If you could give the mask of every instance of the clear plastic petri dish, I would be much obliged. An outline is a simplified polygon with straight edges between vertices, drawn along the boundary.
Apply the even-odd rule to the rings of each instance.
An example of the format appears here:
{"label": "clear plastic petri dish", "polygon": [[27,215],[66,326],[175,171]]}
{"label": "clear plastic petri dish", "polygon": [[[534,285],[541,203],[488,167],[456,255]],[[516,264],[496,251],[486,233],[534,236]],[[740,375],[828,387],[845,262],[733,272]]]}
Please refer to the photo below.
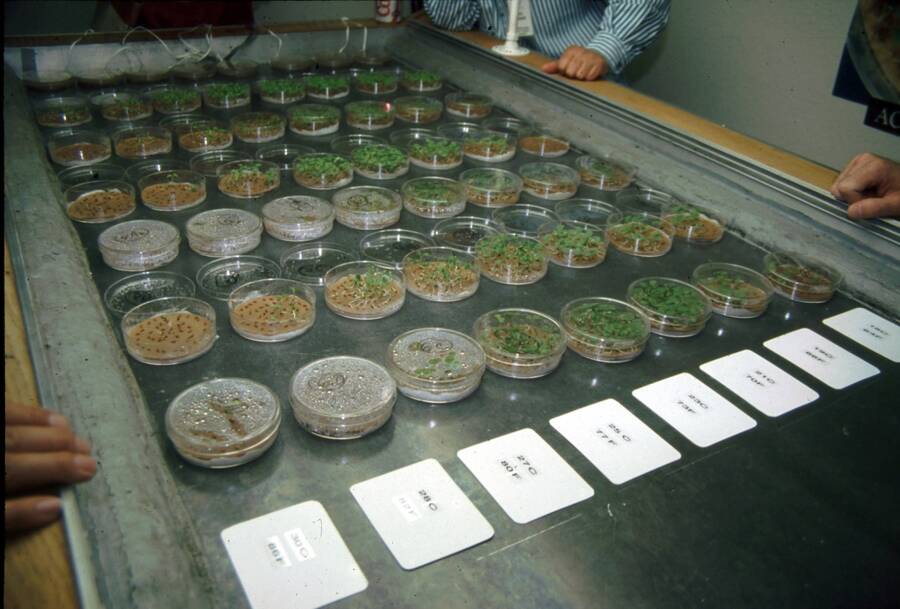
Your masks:
{"label": "clear plastic petri dish", "polygon": [[634,360],[643,352],[650,334],[650,322],[641,310],[627,303],[615,299],[598,297],[589,297],[573,300],[565,305],[560,314],[561,324],[566,332],[569,349],[588,359],[605,363],[622,363]]}
{"label": "clear plastic petri dish", "polygon": [[466,157],[478,161],[495,163],[508,161],[516,155],[516,137],[511,134],[497,131],[479,130],[471,130],[463,138],[463,150]]}
{"label": "clear plastic petri dish", "polygon": [[512,172],[496,168],[473,168],[460,173],[459,180],[464,184],[468,201],[478,206],[492,208],[509,206],[518,203],[523,186],[522,178]]}
{"label": "clear plastic petri dish", "polygon": [[574,198],[557,202],[554,207],[554,211],[562,222],[580,222],[604,229],[607,227],[609,216],[618,210],[611,204],[598,200],[586,198]]}
{"label": "clear plastic petri dish", "polygon": [[472,216],[459,216],[439,221],[431,231],[431,236],[438,245],[444,246],[463,251],[469,254],[474,254],[476,243],[484,237],[500,233],[503,229],[491,219]]}
{"label": "clear plastic petri dish", "polygon": [[114,148],[117,156],[127,159],[142,159],[153,156],[168,154],[172,152],[172,132],[162,127],[143,126],[141,127],[126,127],[113,133],[112,138]]}
{"label": "clear plastic petri dish", "polygon": [[203,118],[171,126],[180,147],[190,153],[200,153],[226,149],[232,146],[234,139],[231,130],[222,123],[211,119]]}
{"label": "clear plastic petri dish", "polygon": [[304,366],[295,373],[291,381],[291,402],[295,418],[300,426],[312,434],[326,439],[347,440],[363,437],[382,427],[390,419],[396,399],[397,390],[396,383],[385,368],[367,359],[347,356],[338,356],[318,360]]}
{"label": "clear plastic petri dish", "polygon": [[74,221],[84,223],[102,223],[114,221],[130,215],[136,208],[134,188],[128,183],[124,181],[108,181],[98,180],[78,184],[68,187],[64,194],[66,201],[66,214]]}
{"label": "clear plastic petri dish", "polygon": [[267,161],[251,160],[237,160],[220,165],[217,169],[217,183],[220,193],[230,197],[244,199],[258,198],[280,187],[280,168],[275,164]]}
{"label": "clear plastic petri dish", "polygon": [[463,149],[459,141],[437,137],[422,137],[411,141],[406,147],[410,161],[414,165],[426,169],[438,171],[446,171],[460,166],[463,162]]}
{"label": "clear plastic petri dish", "polygon": [[814,259],[787,252],[770,252],[765,257],[763,263],[765,275],[779,294],[797,302],[808,303],[824,303],[831,299],[843,279],[838,271]]}
{"label": "clear plastic petri dish", "polygon": [[137,185],[140,180],[145,177],[160,172],[189,170],[189,164],[183,160],[168,158],[154,158],[135,162],[128,167],[124,172],[125,179]]}
{"label": "clear plastic petri dish", "polygon": [[568,166],[557,163],[543,162],[532,162],[520,166],[518,171],[523,181],[524,190],[534,196],[546,200],[556,201],[571,198],[576,194],[580,180],[578,172]]}
{"label": "clear plastic petri dish", "polygon": [[332,75],[316,75],[307,77],[305,83],[308,97],[312,99],[323,100],[329,101],[343,98],[348,96],[350,91],[350,81],[349,77],[343,75],[336,74]]}
{"label": "clear plastic petri dish", "polygon": [[713,244],[721,240],[725,232],[725,223],[710,213],[697,207],[676,201],[664,207],[662,218],[673,226],[675,230],[675,237],[694,244]]}
{"label": "clear plastic petri dish", "polygon": [[443,81],[440,75],[432,71],[420,69],[403,71],[401,85],[408,91],[420,93],[436,91],[441,89],[443,85]]}
{"label": "clear plastic petri dish", "polygon": [[104,293],[104,301],[108,309],[116,315],[121,316],[136,306],[155,299],[170,297],[195,297],[196,287],[191,279],[181,274],[163,271],[150,271],[129,275],[111,284]]}
{"label": "clear plastic petri dish", "polygon": [[485,370],[485,355],[480,345],[469,336],[446,328],[428,327],[408,331],[395,338],[390,344],[387,351],[388,369],[395,380],[400,393],[413,400],[433,404],[443,404],[460,401],[473,393],[479,386]]}
{"label": "clear plastic petri dish", "polygon": [[132,220],[116,224],[103,231],[98,238],[98,245],[104,262],[110,267],[116,270],[130,272],[148,271],[166,265],[177,258],[180,242],[179,230],[172,224],[154,220]]}
{"label": "clear plastic petri dish", "polygon": [[142,203],[149,208],[158,211],[174,212],[192,208],[203,203],[207,198],[206,179],[202,174],[188,170],[168,170],[146,175],[138,180],[138,187]]}
{"label": "clear plastic petri dish", "polygon": [[399,78],[396,73],[388,71],[364,71],[357,76],[354,82],[356,91],[368,95],[385,95],[397,91]]}
{"label": "clear plastic petri dish", "polygon": [[264,385],[251,380],[240,378],[216,378],[198,383],[181,392],[169,405],[165,414],[166,433],[179,455],[191,464],[214,469],[221,469],[239,466],[254,460],[266,452],[276,440],[281,421],[280,402],[276,394]]}
{"label": "clear plastic petri dish", "polygon": [[552,317],[534,310],[515,308],[505,308],[490,311],[480,316],[474,324],[472,335],[484,351],[487,368],[498,375],[519,379],[531,379],[546,376],[557,368],[566,349],[566,335],[561,325]]}
{"label": "clear plastic petri dish", "polygon": [[661,336],[677,338],[694,336],[703,330],[712,311],[709,299],[697,288],[685,282],[674,279],[661,277],[645,277],[630,283],[627,292],[627,299],[648,317],[652,332]]}
{"label": "clear plastic petri dish", "polygon": [[103,133],[96,131],[69,129],[64,129],[54,133],[49,137],[47,145],[49,156],[53,162],[66,167],[82,166],[95,164],[107,160],[111,157],[112,149],[109,137]]}
{"label": "clear plastic petri dish", "polygon": [[71,87],[75,85],[75,79],[69,72],[49,70],[41,71],[27,70],[22,73],[22,80],[25,87],[30,90],[42,92],[49,92],[62,90]]}
{"label": "clear plastic petri dish", "polygon": [[190,61],[179,64],[172,67],[171,72],[176,79],[191,82],[197,82],[210,79],[216,74],[216,63],[211,60],[202,60],[200,61]]}
{"label": "clear plastic petri dish", "polygon": [[294,103],[305,99],[305,85],[302,79],[298,78],[272,78],[256,81],[255,88],[262,101],[268,103],[282,105]]}
{"label": "clear plastic petri dish", "polygon": [[387,229],[369,233],[360,240],[358,248],[362,258],[375,261],[399,269],[405,257],[410,253],[425,247],[432,247],[434,243],[431,238],[421,233],[404,229]]}
{"label": "clear plastic petri dish", "polygon": [[607,154],[593,155],[584,155],[575,160],[575,165],[580,175],[581,183],[587,186],[603,191],[619,191],[625,189],[633,183],[637,173],[637,168],[619,161]]}
{"label": "clear plastic petri dish", "polygon": [[570,146],[568,141],[560,137],[540,132],[526,132],[519,136],[518,145],[520,150],[527,154],[545,158],[550,158],[561,157],[568,153]]}
{"label": "clear plastic petri dish", "polygon": [[546,275],[548,268],[548,256],[542,244],[534,238],[505,233],[499,233],[483,237],[475,244],[475,258],[482,275],[495,282],[507,285],[523,285],[536,283]]}
{"label": "clear plastic petri dish", "polygon": [[189,246],[195,252],[203,256],[212,257],[232,256],[247,253],[259,246],[262,232],[262,223],[260,217],[246,210],[221,208],[202,212],[191,217],[184,226]]}
{"label": "clear plastic petri dish", "polygon": [[284,137],[286,121],[282,115],[272,112],[248,112],[233,117],[230,122],[230,127],[235,136],[242,142],[258,144],[271,142]]}
{"label": "clear plastic petri dish", "polygon": [[482,124],[482,128],[489,130],[498,131],[509,133],[517,137],[533,129],[532,125],[514,117],[506,116],[502,117],[496,117],[485,120]]}
{"label": "clear plastic petri dish", "polygon": [[113,87],[123,84],[125,80],[125,73],[104,68],[102,69],[84,70],[74,75],[80,88],[93,89],[99,89]]}
{"label": "clear plastic petri dish", "polygon": [[429,124],[437,122],[440,119],[443,112],[443,105],[440,101],[433,98],[422,96],[405,96],[396,98],[394,101],[397,118],[402,121],[414,124]]}
{"label": "clear plastic petri dish", "polygon": [[102,95],[102,100],[99,104],[100,113],[105,120],[114,122],[137,121],[151,117],[155,111],[150,100],[142,96],[123,91],[118,91]]}
{"label": "clear plastic petri dish", "polygon": [[337,132],[340,126],[341,112],[339,108],[318,104],[300,104],[288,108],[287,112],[289,128],[294,133],[305,136],[320,136]]}
{"label": "clear plastic petri dish", "polygon": [[280,258],[280,262],[283,277],[314,286],[325,286],[325,274],[336,266],[356,259],[355,254],[341,245],[325,242],[306,244],[293,247],[283,252]]}
{"label": "clear plastic petri dish", "polygon": [[247,255],[239,255],[220,258],[208,262],[198,270],[196,277],[196,283],[204,294],[217,300],[226,301],[233,290],[248,282],[264,279],[280,277],[281,272],[280,267],[273,261],[263,257]]}
{"label": "clear plastic petri dish", "polygon": [[80,97],[71,96],[69,97],[53,97],[36,101],[34,107],[35,119],[38,125],[55,128],[60,127],[74,127],[86,124],[92,121],[92,115],[91,110],[86,100]]}
{"label": "clear plastic petri dish", "polygon": [[328,308],[337,315],[354,320],[373,320],[388,317],[401,309],[405,300],[405,283],[401,272],[392,266],[386,265],[373,260],[360,260],[337,265],[325,274],[325,301]]}
{"label": "clear plastic petri dish", "polygon": [[656,257],[663,256],[671,250],[675,231],[673,226],[658,213],[650,212],[628,211],[626,212],[614,212],[608,217],[607,226],[607,237],[609,244],[623,253],[639,257]]}
{"label": "clear plastic petri dish", "polygon": [[202,87],[203,99],[206,106],[217,109],[231,109],[250,105],[251,101],[251,89],[249,84],[237,82],[221,83],[211,83]]}
{"label": "clear plastic petri dish", "polygon": [[210,351],[216,339],[216,315],[212,306],[200,299],[184,297],[165,297],[146,302],[129,310],[122,318],[121,329],[128,354],[137,361],[152,365],[175,365],[195,359]]}
{"label": "clear plastic petri dish", "polygon": [[237,161],[252,161],[251,155],[242,151],[230,150],[219,150],[197,154],[190,159],[189,168],[193,171],[200,173],[207,177],[218,177],[219,173],[219,168],[227,164]]}
{"label": "clear plastic petri dish", "polygon": [[316,299],[313,290],[298,281],[282,278],[272,278],[248,282],[233,290],[228,298],[229,316],[231,325],[235,332],[246,339],[261,342],[282,342],[302,335],[315,323]]}
{"label": "clear plastic petri dish", "polygon": [[551,228],[547,228],[540,233],[539,239],[544,246],[552,263],[571,268],[592,268],[602,263],[606,259],[607,245],[604,229],[588,224],[576,222],[567,222],[558,224]]}
{"label": "clear plastic petri dish", "polygon": [[388,102],[367,100],[350,102],[344,106],[344,115],[348,126],[368,131],[375,131],[390,128],[394,123],[394,106]]}
{"label": "clear plastic petri dish", "polygon": [[445,95],[444,102],[447,113],[454,116],[472,119],[478,119],[486,117],[491,113],[493,106],[491,99],[483,95],[464,92],[458,92]]}
{"label": "clear plastic petri dish", "polygon": [[287,55],[281,56],[280,54],[271,60],[271,66],[275,71],[289,74],[302,73],[311,70],[315,65],[315,58],[302,55]]}
{"label": "clear plastic petri dish", "polygon": [[351,156],[354,171],[364,177],[377,180],[391,180],[406,174],[409,169],[409,162],[408,155],[403,151],[393,146],[375,145],[366,145],[354,149]]}
{"label": "clear plastic petri dish", "polygon": [[391,57],[382,53],[374,53],[364,50],[354,56],[353,61],[354,65],[363,68],[363,72],[367,69],[371,71],[378,67],[385,67],[393,73],[398,73],[399,69],[390,70]]}
{"label": "clear plastic petri dish", "polygon": [[329,147],[335,153],[344,156],[349,157],[354,149],[361,146],[372,145],[386,145],[388,142],[384,139],[374,135],[358,133],[333,137],[330,142]]}
{"label": "clear plastic petri dish", "polygon": [[480,272],[472,255],[449,247],[425,247],[407,254],[402,261],[401,266],[408,291],[423,299],[436,302],[456,302],[470,297],[477,291],[480,281]]}
{"label": "clear plastic petri dish", "polygon": [[451,122],[437,126],[436,131],[439,136],[462,141],[469,133],[476,131],[483,130],[483,127],[476,123],[468,122]]}
{"label": "clear plastic petri dish", "polygon": [[183,87],[166,85],[145,88],[144,93],[155,111],[165,115],[175,115],[193,112],[202,108],[202,95],[200,90],[192,87]]}
{"label": "clear plastic petri dish", "polygon": [[406,150],[410,144],[427,139],[438,137],[436,130],[420,127],[400,129],[392,131],[389,137],[390,144]]}
{"label": "clear plastic petri dish", "polygon": [[749,268],[733,264],[723,263],[707,263],[697,266],[692,275],[692,283],[707,296],[714,312],[723,316],[742,319],[758,317],[764,313],[768,306],[774,291],[772,284],[761,274]]}
{"label": "clear plastic petri dish", "polygon": [[387,188],[372,186],[357,186],[339,190],[332,198],[338,223],[356,230],[374,230],[388,227],[399,222],[402,208],[402,198],[400,194]]}
{"label": "clear plastic petri dish", "polygon": [[98,181],[118,181],[125,178],[125,172],[119,165],[100,163],[87,166],[76,166],[61,170],[56,176],[64,188],[87,182]]}
{"label": "clear plastic petri dish", "polygon": [[145,84],[158,83],[169,80],[170,70],[169,66],[158,65],[156,66],[151,66],[136,70],[128,70],[125,74],[127,82],[134,84]]}
{"label": "clear plastic petri dish", "polygon": [[281,171],[291,171],[293,167],[293,161],[298,156],[315,152],[313,148],[306,146],[294,144],[279,143],[260,147],[255,154],[255,158],[264,161],[271,162],[277,165]]}
{"label": "clear plastic petri dish", "polygon": [[624,190],[616,193],[615,198],[615,203],[618,208],[624,211],[638,211],[654,213],[661,215],[666,208],[677,202],[670,194],[663,191],[650,188],[642,188]]}
{"label": "clear plastic petri dish", "polygon": [[326,200],[316,197],[300,195],[292,195],[273,200],[263,206],[261,211],[266,232],[273,237],[282,241],[295,242],[302,242],[315,240],[321,238],[330,233],[333,227],[335,212],[334,207]]}
{"label": "clear plastic petri dish", "polygon": [[249,60],[229,60],[225,61],[220,61],[216,66],[217,73],[227,78],[238,79],[249,79],[255,77],[259,70],[259,66],[256,62]]}
{"label": "clear plastic petri dish", "polygon": [[432,219],[441,219],[459,215],[465,210],[466,202],[466,195],[464,186],[458,181],[442,177],[428,176],[410,180],[404,183],[401,190],[405,208],[411,213],[417,216]]}
{"label": "clear plastic petri dish", "polygon": [[561,222],[553,211],[536,205],[521,204],[515,206],[496,209],[492,214],[492,218],[505,232],[513,234],[536,238],[544,232],[552,229]]}
{"label": "clear plastic petri dish", "polygon": [[338,154],[314,152],[296,157],[292,166],[292,174],[296,183],[307,188],[315,190],[331,190],[345,186],[353,181],[353,165],[347,158]]}

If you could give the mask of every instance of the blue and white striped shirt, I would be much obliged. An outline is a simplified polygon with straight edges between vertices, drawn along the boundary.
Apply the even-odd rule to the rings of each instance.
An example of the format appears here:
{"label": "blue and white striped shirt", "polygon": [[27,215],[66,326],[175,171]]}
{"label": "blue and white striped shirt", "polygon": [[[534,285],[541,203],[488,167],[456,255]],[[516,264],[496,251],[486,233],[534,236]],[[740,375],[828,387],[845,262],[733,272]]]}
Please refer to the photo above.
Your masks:
{"label": "blue and white striped shirt", "polygon": [[[616,75],[655,39],[662,30],[668,19],[670,0],[531,0],[531,7],[534,36],[521,39],[521,43],[547,55],[558,57],[570,46],[581,46],[598,52],[606,59],[611,71]],[[452,30],[470,30],[477,22],[481,30],[504,39],[507,27],[507,0],[425,0],[424,8],[435,25]]]}

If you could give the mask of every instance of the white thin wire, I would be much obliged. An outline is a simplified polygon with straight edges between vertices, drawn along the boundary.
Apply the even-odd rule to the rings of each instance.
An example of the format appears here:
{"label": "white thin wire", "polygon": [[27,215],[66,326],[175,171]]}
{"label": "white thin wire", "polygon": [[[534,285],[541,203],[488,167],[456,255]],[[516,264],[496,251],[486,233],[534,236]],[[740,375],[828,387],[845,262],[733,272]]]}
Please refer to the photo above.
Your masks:
{"label": "white thin wire", "polygon": [[281,37],[276,34],[270,29],[266,27],[267,32],[277,40],[277,49],[273,59],[277,59],[280,55],[281,50],[283,42]]}
{"label": "white thin wire", "polygon": [[345,24],[346,28],[345,35],[345,42],[343,46],[338,50],[338,54],[342,54],[345,50],[349,44],[350,38],[350,25],[348,17],[341,17],[341,21]]}
{"label": "white thin wire", "polygon": [[137,26],[130,29],[123,38],[121,44],[125,45],[128,38],[131,34],[139,30],[142,30],[148,33],[156,39],[173,58],[177,59],[178,57],[165,41],[158,36],[155,32],[143,26]]}
{"label": "white thin wire", "polygon": [[363,38],[361,50],[363,55],[367,54],[366,53],[367,41],[367,26],[363,25],[364,34],[363,32]]}
{"label": "white thin wire", "polygon": [[85,32],[72,43],[69,48],[68,57],[65,66],[65,71],[70,72],[69,67],[71,63],[72,59],[74,55],[73,51],[75,46],[86,36],[91,33],[95,32],[92,28],[88,28]]}

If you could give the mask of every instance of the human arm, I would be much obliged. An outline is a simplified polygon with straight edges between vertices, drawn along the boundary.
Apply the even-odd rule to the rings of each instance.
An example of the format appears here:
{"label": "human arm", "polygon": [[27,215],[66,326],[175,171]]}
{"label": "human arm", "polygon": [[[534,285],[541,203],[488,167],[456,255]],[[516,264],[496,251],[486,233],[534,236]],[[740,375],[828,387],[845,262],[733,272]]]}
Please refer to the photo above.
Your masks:
{"label": "human arm", "polygon": [[435,26],[450,30],[471,30],[480,17],[480,8],[477,0],[425,0],[424,9]]}
{"label": "human arm", "polygon": [[850,204],[847,211],[849,218],[862,219],[887,216],[900,216],[900,163],[868,153],[863,153],[852,159],[836,179],[830,190],[834,196]]}

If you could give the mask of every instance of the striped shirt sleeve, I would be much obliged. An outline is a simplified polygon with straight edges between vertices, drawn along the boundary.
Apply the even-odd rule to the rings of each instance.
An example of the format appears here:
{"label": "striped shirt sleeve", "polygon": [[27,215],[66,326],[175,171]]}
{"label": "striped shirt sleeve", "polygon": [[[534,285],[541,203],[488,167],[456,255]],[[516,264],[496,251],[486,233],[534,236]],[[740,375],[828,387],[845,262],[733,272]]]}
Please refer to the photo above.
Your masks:
{"label": "striped shirt sleeve", "polygon": [[667,23],[670,5],[670,0],[610,0],[601,21],[599,30],[587,45],[588,48],[597,52],[605,57],[613,74],[619,74],[626,65],[650,45]]}
{"label": "striped shirt sleeve", "polygon": [[480,15],[478,0],[425,0],[424,9],[434,24],[439,27],[451,30],[469,30],[473,28]]}

